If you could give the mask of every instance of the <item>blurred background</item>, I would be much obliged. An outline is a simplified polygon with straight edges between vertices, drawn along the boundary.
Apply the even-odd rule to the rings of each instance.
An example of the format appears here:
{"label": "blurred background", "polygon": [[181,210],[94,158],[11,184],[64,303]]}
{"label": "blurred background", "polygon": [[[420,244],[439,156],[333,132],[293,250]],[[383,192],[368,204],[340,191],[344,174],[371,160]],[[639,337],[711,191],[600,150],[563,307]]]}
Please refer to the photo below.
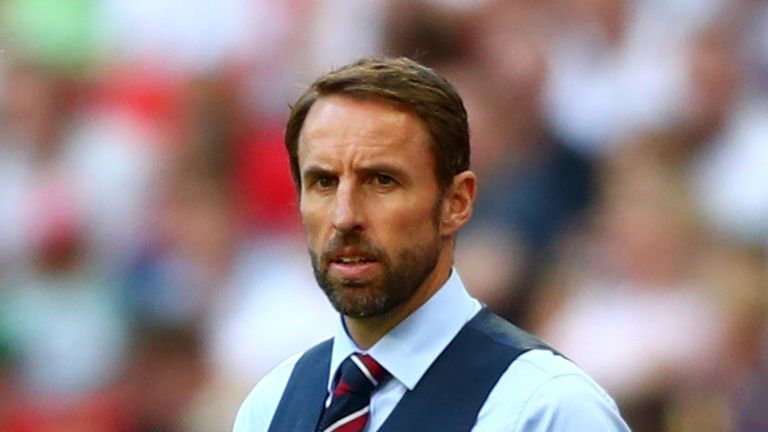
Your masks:
{"label": "blurred background", "polygon": [[337,319],[312,277],[281,136],[290,104],[317,75],[370,52],[409,56],[436,68],[456,84],[468,108],[480,191],[474,219],[459,239],[457,266],[469,289],[496,311],[543,337],[579,364],[614,396],[634,431],[768,431],[768,53],[768,1],[751,0],[0,0],[0,432],[204,432],[229,430],[239,403],[260,377],[281,360],[332,334]]}

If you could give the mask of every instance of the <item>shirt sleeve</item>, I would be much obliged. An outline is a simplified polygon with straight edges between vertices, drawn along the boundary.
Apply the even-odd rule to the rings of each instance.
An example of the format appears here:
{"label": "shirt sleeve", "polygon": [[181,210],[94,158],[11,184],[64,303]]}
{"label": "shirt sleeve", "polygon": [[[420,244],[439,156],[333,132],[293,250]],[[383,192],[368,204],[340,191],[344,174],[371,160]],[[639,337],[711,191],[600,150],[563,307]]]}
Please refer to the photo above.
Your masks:
{"label": "shirt sleeve", "polygon": [[531,395],[525,405],[516,425],[512,430],[522,432],[555,432],[578,431],[603,432],[627,432],[631,431],[622,419],[614,402],[606,393],[586,376],[577,374],[568,374],[556,376],[542,383]]}
{"label": "shirt sleeve", "polygon": [[295,365],[301,355],[297,354],[286,360],[262,378],[246,398],[239,409],[234,422],[233,432],[266,432],[277,409],[280,400]]}

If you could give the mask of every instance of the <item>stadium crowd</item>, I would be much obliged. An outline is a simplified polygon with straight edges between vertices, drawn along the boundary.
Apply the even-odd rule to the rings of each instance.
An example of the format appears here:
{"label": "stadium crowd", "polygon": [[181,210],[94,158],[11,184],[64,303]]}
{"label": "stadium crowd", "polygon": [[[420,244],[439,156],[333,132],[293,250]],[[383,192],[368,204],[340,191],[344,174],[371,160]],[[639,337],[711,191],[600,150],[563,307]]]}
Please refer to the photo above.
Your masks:
{"label": "stadium crowd", "polygon": [[0,11],[0,432],[204,432],[229,430],[239,403],[260,377],[281,360],[331,335],[337,318],[312,276],[282,138],[289,103],[320,73],[366,54],[406,55],[434,67],[456,85],[469,112],[475,169],[480,190],[472,223],[459,238],[456,267],[472,293],[500,313],[559,348],[610,391],[634,431],[768,432],[768,2],[757,0],[107,0],[1,0]]}

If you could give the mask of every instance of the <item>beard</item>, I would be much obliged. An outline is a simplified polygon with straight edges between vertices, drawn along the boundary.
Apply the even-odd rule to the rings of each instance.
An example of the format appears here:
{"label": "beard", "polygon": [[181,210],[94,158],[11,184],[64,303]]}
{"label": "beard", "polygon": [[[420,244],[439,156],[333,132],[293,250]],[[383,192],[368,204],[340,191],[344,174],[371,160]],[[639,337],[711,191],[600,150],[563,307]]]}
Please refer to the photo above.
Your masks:
{"label": "beard", "polygon": [[[383,315],[406,303],[418,290],[436,267],[441,250],[440,241],[437,234],[427,243],[400,249],[392,257],[369,242],[361,233],[360,232],[336,233],[320,256],[310,249],[310,254],[315,278],[335,309],[346,316],[354,318],[363,318]],[[381,265],[383,273],[364,279],[349,279],[332,276],[328,270],[333,256],[336,250],[345,246],[354,246],[363,251]]]}

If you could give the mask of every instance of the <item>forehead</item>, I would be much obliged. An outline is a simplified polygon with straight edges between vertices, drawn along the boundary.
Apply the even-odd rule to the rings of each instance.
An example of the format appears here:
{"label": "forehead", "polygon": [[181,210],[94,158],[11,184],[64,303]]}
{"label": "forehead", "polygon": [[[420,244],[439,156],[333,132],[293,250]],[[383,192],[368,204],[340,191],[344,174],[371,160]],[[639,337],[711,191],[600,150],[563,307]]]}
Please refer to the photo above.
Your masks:
{"label": "forehead", "polygon": [[350,156],[378,157],[388,159],[406,159],[412,162],[424,163],[426,158],[430,164],[432,159],[431,146],[432,141],[426,125],[415,113],[387,101],[338,95],[320,97],[313,105],[306,118],[300,135],[298,152],[300,165],[319,158]]}

